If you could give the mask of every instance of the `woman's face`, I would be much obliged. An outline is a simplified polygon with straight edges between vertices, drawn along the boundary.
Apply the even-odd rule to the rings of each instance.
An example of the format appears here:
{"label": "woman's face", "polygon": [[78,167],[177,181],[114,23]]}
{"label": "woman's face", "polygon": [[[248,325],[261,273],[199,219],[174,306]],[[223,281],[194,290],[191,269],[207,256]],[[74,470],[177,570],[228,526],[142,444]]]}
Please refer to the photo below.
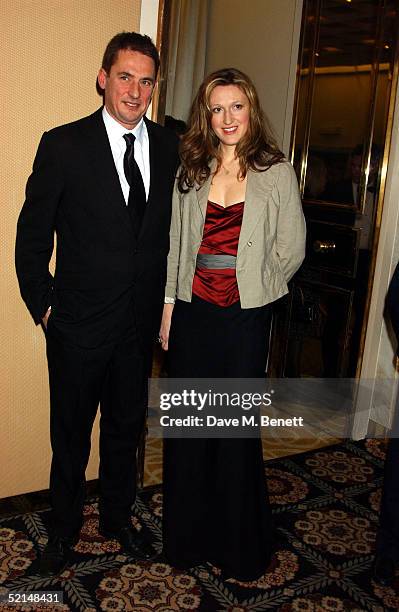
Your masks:
{"label": "woman's face", "polygon": [[241,139],[248,130],[250,114],[250,104],[248,99],[244,92],[236,85],[218,85],[212,91],[209,99],[211,114],[211,125],[216,135],[222,144],[226,146],[236,146]]}

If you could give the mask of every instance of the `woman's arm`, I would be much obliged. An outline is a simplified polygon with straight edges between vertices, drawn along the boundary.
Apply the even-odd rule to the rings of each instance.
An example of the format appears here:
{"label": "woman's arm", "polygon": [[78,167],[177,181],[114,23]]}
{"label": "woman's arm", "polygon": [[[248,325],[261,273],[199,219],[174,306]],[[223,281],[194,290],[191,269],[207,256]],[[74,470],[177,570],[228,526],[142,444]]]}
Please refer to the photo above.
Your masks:
{"label": "woman's arm", "polygon": [[172,204],[172,211],[170,231],[170,243],[169,252],[167,260],[167,279],[165,291],[165,297],[171,299],[175,299],[177,290],[177,282],[179,265],[181,234],[181,208],[180,206],[181,194],[178,189],[176,180],[174,186]]}
{"label": "woman's arm", "polygon": [[169,336],[171,324],[172,315],[175,304],[167,303],[164,306],[159,335],[159,341],[160,339],[162,349],[166,351],[168,350],[168,346]]}
{"label": "woman's arm", "polygon": [[170,247],[167,262],[167,281],[165,291],[165,302],[163,312],[159,335],[161,345],[164,350],[168,350],[168,344],[171,321],[174,305],[173,301],[176,297],[180,252],[181,228],[181,212],[180,203],[181,195],[177,188],[177,179],[174,186],[172,204],[172,212],[170,232]]}
{"label": "woman's arm", "polygon": [[279,201],[279,212],[278,216],[276,240],[277,241],[276,248],[282,270],[285,276],[287,283],[299,268],[305,256],[306,236],[306,228],[298,186],[296,175],[292,165],[288,163],[284,163],[280,165],[280,172],[277,182],[277,186]]}

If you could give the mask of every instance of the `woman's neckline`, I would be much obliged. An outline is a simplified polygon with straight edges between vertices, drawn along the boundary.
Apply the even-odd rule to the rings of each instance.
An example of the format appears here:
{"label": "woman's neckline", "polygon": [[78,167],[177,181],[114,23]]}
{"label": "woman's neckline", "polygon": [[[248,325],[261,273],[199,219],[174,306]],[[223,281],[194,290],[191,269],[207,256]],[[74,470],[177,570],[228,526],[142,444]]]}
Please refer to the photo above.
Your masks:
{"label": "woman's neckline", "polygon": [[239,204],[244,204],[245,202],[244,200],[230,204],[229,204],[225,206],[216,202],[209,200],[208,199],[208,203],[215,205],[221,208],[226,209],[230,208]]}

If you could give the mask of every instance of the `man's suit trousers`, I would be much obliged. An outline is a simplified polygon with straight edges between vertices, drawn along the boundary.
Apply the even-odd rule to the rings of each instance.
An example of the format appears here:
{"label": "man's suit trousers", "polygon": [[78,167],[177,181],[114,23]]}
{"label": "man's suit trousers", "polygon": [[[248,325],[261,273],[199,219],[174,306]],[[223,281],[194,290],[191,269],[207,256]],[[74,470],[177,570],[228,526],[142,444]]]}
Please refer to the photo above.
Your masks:
{"label": "man's suit trousers", "polygon": [[390,432],[390,437],[388,445],[384,468],[384,480],[382,494],[380,516],[380,521],[376,545],[378,554],[389,557],[399,563],[399,396],[396,405],[396,414],[394,424]]}
{"label": "man's suit trousers", "polygon": [[50,387],[50,429],[53,454],[50,479],[50,490],[53,508],[53,529],[56,534],[66,537],[76,537],[82,523],[82,512],[85,494],[85,472],[90,452],[92,426],[100,403],[100,466],[99,470],[100,490],[100,525],[113,532],[128,524],[136,493],[136,453],[138,441],[144,425],[147,399],[147,379],[149,372],[150,356],[145,354],[138,340],[137,330],[130,311],[129,322],[119,336],[103,346],[92,348],[84,348],[68,343],[64,336],[60,337],[50,315],[47,333],[47,352]]}

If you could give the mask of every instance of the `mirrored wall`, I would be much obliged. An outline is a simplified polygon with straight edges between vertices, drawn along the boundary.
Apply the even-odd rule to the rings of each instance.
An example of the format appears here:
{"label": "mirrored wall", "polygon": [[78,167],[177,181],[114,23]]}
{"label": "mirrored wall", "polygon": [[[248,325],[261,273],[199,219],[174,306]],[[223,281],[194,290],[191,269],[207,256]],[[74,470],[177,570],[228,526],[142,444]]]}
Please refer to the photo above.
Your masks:
{"label": "mirrored wall", "polygon": [[286,307],[277,316],[270,371],[275,375],[339,377],[358,375],[360,371],[378,240],[378,231],[383,205],[385,175],[388,158],[398,67],[398,24],[399,2],[395,0],[304,0],[292,135],[291,159],[297,173],[307,224],[307,245],[305,262],[294,279]]}

